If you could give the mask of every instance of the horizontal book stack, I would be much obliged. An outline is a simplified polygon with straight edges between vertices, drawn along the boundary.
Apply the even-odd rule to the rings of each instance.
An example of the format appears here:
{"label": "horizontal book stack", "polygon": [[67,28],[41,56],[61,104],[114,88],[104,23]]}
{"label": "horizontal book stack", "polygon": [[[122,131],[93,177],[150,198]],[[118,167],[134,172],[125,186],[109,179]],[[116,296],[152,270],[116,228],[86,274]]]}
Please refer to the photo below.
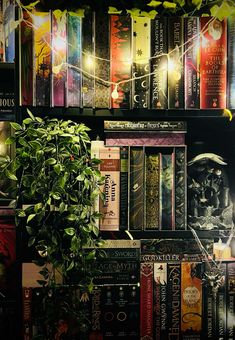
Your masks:
{"label": "horizontal book stack", "polygon": [[106,147],[100,149],[100,157],[101,161],[100,170],[105,179],[103,191],[106,199],[100,203],[100,210],[102,217],[100,224],[100,230],[176,230],[186,230],[186,217],[187,213],[186,198],[186,181],[187,177],[186,168],[186,151],[185,138],[186,126],[184,122],[151,122],[105,121]]}
{"label": "horizontal book stack", "polygon": [[[234,86],[234,64],[233,60],[227,67],[227,55],[234,55],[234,17],[220,21],[211,17],[157,17],[153,19],[145,17],[134,17],[124,14],[91,13],[82,18],[69,12],[52,11],[50,12],[36,12],[30,17],[26,12],[20,28],[20,66],[20,105],[26,105],[92,108],[137,109],[218,109],[227,107],[234,108],[233,90]],[[5,11],[3,30],[7,32],[8,22],[11,16],[12,4]],[[6,58],[12,59],[10,49],[4,41]],[[7,42],[12,43],[12,31],[10,37],[4,38]]]}

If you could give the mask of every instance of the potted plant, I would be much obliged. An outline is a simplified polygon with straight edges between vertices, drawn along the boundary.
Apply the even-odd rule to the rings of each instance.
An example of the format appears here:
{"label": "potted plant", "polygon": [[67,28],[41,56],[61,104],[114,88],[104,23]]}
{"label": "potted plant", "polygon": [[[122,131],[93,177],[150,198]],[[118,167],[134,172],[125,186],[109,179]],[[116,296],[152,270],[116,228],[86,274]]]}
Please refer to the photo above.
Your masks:
{"label": "potted plant", "polygon": [[[79,124],[69,120],[60,120],[56,118],[44,118],[36,117],[28,110],[28,117],[23,120],[22,125],[12,121],[11,126],[15,130],[14,135],[5,140],[7,144],[16,144],[16,153],[13,159],[6,157],[1,160],[1,169],[7,177],[16,182],[16,198],[12,203],[15,207],[17,219],[17,225],[22,227],[29,235],[28,246],[34,248],[38,254],[37,264],[42,266],[40,271],[43,279],[39,281],[43,288],[43,303],[47,305],[45,313],[48,322],[52,325],[56,323],[55,319],[59,317],[61,323],[65,322],[68,327],[62,327],[62,333],[69,333],[69,321],[73,321],[80,332],[87,329],[87,323],[82,320],[80,311],[81,305],[93,288],[94,263],[96,256],[96,248],[102,241],[99,237],[99,230],[96,222],[100,214],[94,210],[94,201],[101,195],[100,185],[103,180],[97,166],[99,160],[90,158],[90,139],[88,135],[89,128],[83,124]],[[84,246],[91,244],[95,247],[84,251]],[[59,284],[55,273],[60,273],[62,280]],[[59,329],[58,324],[54,327]]]}

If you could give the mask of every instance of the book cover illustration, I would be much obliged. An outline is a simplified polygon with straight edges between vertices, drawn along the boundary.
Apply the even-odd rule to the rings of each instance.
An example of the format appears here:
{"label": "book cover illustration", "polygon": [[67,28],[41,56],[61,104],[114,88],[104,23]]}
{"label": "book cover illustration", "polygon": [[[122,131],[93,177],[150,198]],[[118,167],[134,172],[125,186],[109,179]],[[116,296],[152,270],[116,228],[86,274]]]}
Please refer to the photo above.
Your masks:
{"label": "book cover illustration", "polygon": [[160,154],[153,154],[148,152],[146,147],[145,162],[145,230],[154,230],[159,229],[159,222],[160,212],[159,202],[160,178]]}
{"label": "book cover illustration", "polygon": [[226,74],[227,42],[227,23],[226,19],[221,21],[217,19],[211,20],[211,17],[201,17],[201,31],[205,31],[201,36],[200,72],[200,109],[221,109],[226,108],[226,96],[227,80]]}
{"label": "book cover illustration", "polygon": [[181,265],[181,329],[182,339],[187,339],[192,338],[196,340],[200,340],[202,333],[202,263],[188,262],[182,262]]}
{"label": "book cover illustration", "polygon": [[[144,17],[133,17],[132,28],[133,32],[132,41],[132,50],[133,60],[132,73],[134,79],[132,85],[132,108],[149,108],[149,94],[150,96],[149,87],[150,83],[149,82],[150,63],[149,59],[150,57],[150,53],[151,23],[150,18]],[[143,76],[146,75],[146,77]]]}
{"label": "book cover illustration", "polygon": [[151,73],[154,72],[154,74],[150,76],[151,105],[151,109],[168,109],[168,73],[167,62],[168,64],[167,55],[168,50],[167,33],[167,17],[158,17],[151,21]]}
{"label": "book cover illustration", "polygon": [[95,60],[94,55],[95,51],[94,40],[94,28],[95,30],[94,24],[95,22],[94,17],[94,13],[88,13],[82,20],[82,68],[83,72],[82,77],[82,107],[94,107],[94,95],[95,81],[94,77],[95,73]]}
{"label": "book cover illustration", "polygon": [[130,147],[129,164],[129,230],[142,230],[144,226],[144,148]]}
{"label": "book cover illustration", "polygon": [[[110,108],[110,84],[106,83],[110,81],[110,29],[109,15],[107,14],[97,12],[95,16],[95,56],[97,57],[95,60],[95,76],[99,78],[95,78],[95,102],[94,104],[96,108]],[[105,80],[106,82],[100,80],[101,79]]]}
{"label": "book cover illustration", "polygon": [[52,12],[52,106],[65,106],[65,99],[66,93],[65,89],[66,81],[66,71],[63,65],[67,60],[67,41],[66,39],[67,35],[66,20],[67,18],[66,11],[62,12],[60,10],[56,10]]}
{"label": "book cover illustration", "polygon": [[225,167],[227,164],[220,155],[212,153],[203,153],[205,154],[200,154],[193,158],[188,164],[188,225],[193,228],[201,230],[222,229],[231,229],[233,226],[233,205],[231,199],[228,178]]}
{"label": "book cover illustration", "polygon": [[[131,64],[132,60],[131,51],[131,20],[129,16],[125,15],[111,15],[110,19],[110,77],[112,82],[116,83],[120,81],[124,81],[131,78]],[[126,82],[119,85],[117,89],[118,95],[118,99],[111,98],[111,108],[121,108],[126,109],[130,108],[131,104],[131,82]],[[115,88],[114,84],[111,86],[111,93]]]}
{"label": "book cover illustration", "polygon": [[33,72],[34,87],[33,104],[37,106],[50,106],[51,102],[51,14],[47,12],[35,12],[32,17],[33,17],[34,36],[33,40],[34,62],[34,74]]}
{"label": "book cover illustration", "polygon": [[185,53],[184,58],[184,72],[185,76],[184,80],[185,102],[185,109],[200,109],[199,91],[200,93],[199,80],[199,67],[200,45],[200,24],[199,17],[189,17],[184,19],[185,21],[185,42],[184,49]]}
{"label": "book cover illustration", "polygon": [[182,58],[183,52],[184,30],[183,17],[172,17],[168,19],[168,51],[169,55],[168,60],[168,109],[184,109],[184,81],[183,62]]}
{"label": "book cover illustration", "polygon": [[4,37],[5,57],[5,62],[14,63],[15,59],[15,31],[14,27],[15,17],[15,6],[14,2],[9,0],[5,2],[4,17],[4,24],[3,22],[4,28]]}
{"label": "book cover illustration", "polygon": [[33,44],[33,30],[31,26],[32,24],[32,19],[30,15],[29,15],[27,11],[23,11],[23,16],[24,20],[21,22],[20,29],[20,87],[21,85],[20,92],[20,105],[33,105],[33,52],[32,48]]}
{"label": "book cover illustration", "polygon": [[82,18],[72,14],[68,13],[67,16],[67,59],[68,63],[67,76],[67,84],[66,107],[77,107],[81,106],[81,68],[82,48],[81,44],[82,34],[81,30],[82,26]]}
{"label": "book cover illustration", "polygon": [[0,4],[0,62],[4,62],[5,57],[4,44],[4,33],[3,16],[3,12],[1,6],[1,2]]}

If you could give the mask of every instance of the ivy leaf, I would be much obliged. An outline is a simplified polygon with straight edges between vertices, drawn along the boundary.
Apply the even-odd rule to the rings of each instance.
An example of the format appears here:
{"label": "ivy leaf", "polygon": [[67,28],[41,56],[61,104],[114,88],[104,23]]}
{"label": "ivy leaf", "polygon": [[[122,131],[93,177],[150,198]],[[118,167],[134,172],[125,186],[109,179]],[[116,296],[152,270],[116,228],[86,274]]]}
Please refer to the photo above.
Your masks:
{"label": "ivy leaf", "polygon": [[122,10],[118,10],[117,8],[110,6],[108,10],[108,14],[121,14],[122,12]]}
{"label": "ivy leaf", "polygon": [[[35,118],[31,111],[27,108],[27,112],[30,117],[34,122]],[[39,0],[38,2],[40,2]]]}
{"label": "ivy leaf", "polygon": [[11,127],[15,130],[22,130],[22,126],[19,124],[15,122],[10,122]]}
{"label": "ivy leaf", "polygon": [[17,212],[17,216],[20,217],[25,217],[26,215],[25,211],[22,209],[18,209]]}
{"label": "ivy leaf", "polygon": [[185,3],[185,0],[172,0],[177,4],[179,4],[179,6],[184,7]]}
{"label": "ivy leaf", "polygon": [[55,164],[54,166],[54,170],[58,176],[61,172],[62,168],[60,164]]}
{"label": "ivy leaf", "polygon": [[175,9],[177,5],[175,4],[177,3],[173,3],[168,1],[164,1],[163,3],[163,7],[166,9]]}
{"label": "ivy leaf", "polygon": [[42,146],[40,142],[35,140],[36,141],[30,141],[29,144],[33,149],[37,149],[36,150],[41,148]]}
{"label": "ivy leaf", "polygon": [[67,271],[69,271],[74,268],[74,261],[71,261],[70,265],[69,266],[66,270]]}
{"label": "ivy leaf", "polygon": [[26,229],[29,235],[33,235],[34,233],[34,229],[32,227],[28,226],[26,226]]}
{"label": "ivy leaf", "polygon": [[29,238],[28,243],[28,247],[30,247],[35,243],[36,239],[36,238],[37,237],[33,236]]}
{"label": "ivy leaf", "polygon": [[162,1],[156,1],[154,0],[149,3],[147,5],[154,8],[159,6],[162,5]]}
{"label": "ivy leaf", "polygon": [[83,9],[78,9],[75,11],[71,11],[67,12],[70,14],[68,15],[80,17],[84,18],[85,16],[85,10]]}
{"label": "ivy leaf", "polygon": [[8,137],[5,141],[5,144],[8,145],[10,145],[14,143],[15,142],[15,138],[12,136]]}
{"label": "ivy leaf", "polygon": [[202,4],[202,0],[192,0],[192,4],[198,9],[196,10],[199,10]]}
{"label": "ivy leaf", "polygon": [[27,219],[27,223],[29,223],[34,217],[35,219],[36,214],[30,214]]}
{"label": "ivy leaf", "polygon": [[71,214],[69,215],[68,215],[67,219],[70,221],[75,221],[77,217],[75,214]]}
{"label": "ivy leaf", "polygon": [[32,123],[33,120],[31,118],[27,118],[23,120],[23,122],[26,126],[27,125],[31,123]]}
{"label": "ivy leaf", "polygon": [[69,228],[64,229],[65,233],[70,236],[73,236],[75,233],[75,229],[71,227]]}
{"label": "ivy leaf", "polygon": [[140,14],[141,10],[136,8],[134,8],[130,10],[127,10],[127,14],[128,12],[131,16],[132,17],[136,17],[140,16]]}
{"label": "ivy leaf", "polygon": [[30,10],[34,9],[36,5],[40,2],[40,0],[36,0],[38,1],[33,2],[28,5],[24,6],[24,8]]}
{"label": "ivy leaf", "polygon": [[4,172],[6,176],[10,179],[14,181],[17,181],[19,179],[14,175],[16,174],[13,174],[10,170],[6,169],[5,170]]}
{"label": "ivy leaf", "polygon": [[36,213],[41,209],[42,209],[43,205],[41,202],[36,204],[35,203],[34,210]]}
{"label": "ivy leaf", "polygon": [[52,158],[50,158],[45,161],[45,165],[55,165],[57,163],[56,159]]}
{"label": "ivy leaf", "polygon": [[228,117],[229,119],[230,122],[233,118],[233,116],[230,110],[228,109],[224,109],[223,111],[223,115],[224,117]]}
{"label": "ivy leaf", "polygon": [[91,260],[95,258],[96,252],[96,251],[94,248],[91,252],[90,251],[86,257],[87,260]]}
{"label": "ivy leaf", "polygon": [[225,18],[229,16],[234,14],[235,13],[235,9],[234,6],[230,6],[227,2],[227,1],[223,2],[222,2],[221,6],[215,5],[210,9],[211,15],[217,18],[221,21]]}

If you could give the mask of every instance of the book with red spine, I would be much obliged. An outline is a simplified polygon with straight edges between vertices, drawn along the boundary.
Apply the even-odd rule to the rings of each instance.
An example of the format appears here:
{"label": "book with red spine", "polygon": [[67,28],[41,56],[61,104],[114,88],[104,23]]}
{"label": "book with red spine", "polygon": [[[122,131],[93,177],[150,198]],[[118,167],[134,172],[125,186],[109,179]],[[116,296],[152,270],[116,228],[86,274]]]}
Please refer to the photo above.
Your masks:
{"label": "book with red spine", "polygon": [[66,90],[65,90],[67,78],[67,72],[64,66],[67,60],[67,39],[66,41],[67,35],[67,16],[65,11],[63,12],[59,10],[52,11],[52,106],[65,106],[66,100]]}
{"label": "book with red spine", "polygon": [[20,105],[33,105],[33,52],[32,48],[33,42],[33,34],[32,23],[32,18],[27,11],[23,11],[23,16],[24,20],[20,23],[20,49],[19,53],[20,81],[20,95],[19,97]]}
{"label": "book with red spine", "polygon": [[153,267],[153,263],[144,262],[140,264],[140,321],[140,339],[143,340],[147,339],[152,340],[154,339],[153,334],[153,327],[154,329],[153,320],[153,274],[154,276]]}
{"label": "book with red spine", "polygon": [[226,18],[221,21],[219,19],[208,17],[200,17],[201,29],[201,38],[200,51],[201,49],[200,58],[200,109],[221,109],[226,108],[227,70],[226,71],[227,57],[227,22]]}
{"label": "book with red spine", "polygon": [[[126,81],[131,79],[131,64],[132,60],[131,51],[131,18],[127,15],[119,15],[111,14],[110,19],[110,80],[115,83],[122,81]],[[118,94],[118,98],[111,98],[111,108],[121,108],[126,109],[130,108],[131,104],[131,81],[122,83],[118,86],[117,90]],[[111,94],[115,89],[115,85],[111,85]]]}

